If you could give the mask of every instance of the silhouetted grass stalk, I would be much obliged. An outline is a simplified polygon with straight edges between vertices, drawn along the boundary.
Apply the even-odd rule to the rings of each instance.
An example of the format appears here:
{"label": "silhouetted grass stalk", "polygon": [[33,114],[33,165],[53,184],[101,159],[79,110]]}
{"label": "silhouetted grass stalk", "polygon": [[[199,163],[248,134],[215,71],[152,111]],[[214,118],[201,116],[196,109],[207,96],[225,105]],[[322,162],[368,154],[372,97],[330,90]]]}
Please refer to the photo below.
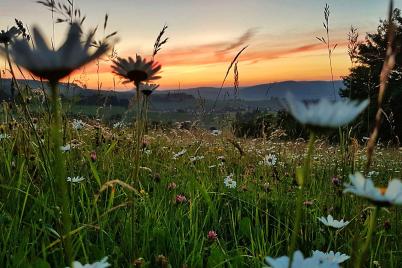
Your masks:
{"label": "silhouetted grass stalk", "polygon": [[[64,250],[67,263],[69,264],[73,261],[72,256],[72,245],[70,236],[71,226],[71,217],[69,211],[69,199],[67,190],[66,175],[64,159],[60,146],[62,146],[62,138],[60,132],[62,128],[61,101],[59,100],[58,83],[53,81],[49,81],[51,92],[52,118],[51,133],[52,149],[54,156],[52,166],[52,172],[56,185],[57,195],[56,195],[58,206],[60,207],[62,219],[63,232],[60,236],[63,240],[62,243],[64,247]],[[65,235],[64,240],[63,235]]]}

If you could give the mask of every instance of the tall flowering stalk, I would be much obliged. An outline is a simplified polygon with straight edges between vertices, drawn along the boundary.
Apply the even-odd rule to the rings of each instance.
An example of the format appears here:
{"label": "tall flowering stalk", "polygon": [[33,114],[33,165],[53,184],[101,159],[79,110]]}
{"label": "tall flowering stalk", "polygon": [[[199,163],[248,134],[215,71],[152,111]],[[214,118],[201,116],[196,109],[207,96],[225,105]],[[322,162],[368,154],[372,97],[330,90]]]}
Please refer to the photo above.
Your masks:
{"label": "tall flowering stalk", "polygon": [[[136,98],[137,114],[135,124],[136,128],[135,129],[136,144],[134,150],[134,168],[132,178],[132,183],[139,183],[139,171],[141,156],[140,150],[144,131],[144,123],[143,113],[145,101],[141,107],[141,102],[143,98],[142,94],[144,94],[147,101],[147,95],[140,92],[144,82],[153,81],[161,78],[157,74],[161,71],[161,66],[159,63],[152,60],[148,61],[144,58],[143,60],[140,55],[136,55],[136,59],[129,57],[128,59],[118,58],[112,62],[115,64],[112,66],[114,73],[125,79],[129,83],[134,83],[136,91]],[[131,252],[134,252],[134,247],[135,235],[134,231],[135,221],[135,209],[134,202],[135,194],[133,191],[132,195],[133,205],[132,203],[131,220],[132,225],[131,228]]]}
{"label": "tall flowering stalk", "polygon": [[292,262],[297,242],[298,235],[300,231],[302,212],[303,192],[305,184],[309,182],[310,166],[311,158],[313,151],[316,134],[331,128],[337,128],[351,122],[369,105],[367,100],[360,103],[349,101],[337,101],[331,102],[325,99],[321,99],[319,102],[308,105],[295,99],[292,95],[287,95],[287,102],[289,113],[299,122],[307,127],[310,131],[310,137],[306,155],[303,167],[296,170],[296,176],[299,187],[296,200],[296,213],[294,226],[289,249],[289,259],[290,257],[289,267]]}
{"label": "tall flowering stalk", "polygon": [[55,181],[57,194],[56,193],[57,205],[61,208],[62,222],[62,234],[64,250],[67,264],[71,264],[73,258],[71,238],[70,239],[71,224],[72,226],[69,208],[69,199],[65,177],[65,161],[62,153],[60,149],[62,145],[62,139],[60,131],[62,128],[62,120],[60,94],[59,95],[58,84],[60,80],[69,75],[76,69],[97,58],[108,51],[109,45],[105,43],[100,46],[92,53],[89,50],[91,46],[94,33],[89,36],[82,46],[81,39],[81,30],[78,24],[72,22],[66,40],[62,46],[57,50],[50,49],[38,28],[34,28],[33,32],[35,44],[35,48],[31,48],[27,40],[16,40],[12,45],[10,53],[15,63],[23,67],[36,76],[43,79],[48,80],[50,88],[52,117],[50,135],[53,157],[51,179]]}

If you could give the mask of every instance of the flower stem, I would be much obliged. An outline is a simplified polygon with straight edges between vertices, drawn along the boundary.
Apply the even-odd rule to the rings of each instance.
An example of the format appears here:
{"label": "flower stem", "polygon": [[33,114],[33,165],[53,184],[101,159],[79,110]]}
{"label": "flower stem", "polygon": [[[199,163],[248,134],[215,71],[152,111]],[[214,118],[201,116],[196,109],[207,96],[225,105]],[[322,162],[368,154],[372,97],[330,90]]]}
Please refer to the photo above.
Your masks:
{"label": "flower stem", "polygon": [[377,205],[372,212],[370,217],[369,228],[368,226],[367,236],[365,241],[361,249],[360,253],[357,258],[355,267],[358,268],[360,268],[362,265],[363,259],[365,259],[365,257],[366,253],[369,248],[372,238],[376,225],[376,221],[379,208]]}
{"label": "flower stem", "polygon": [[[71,217],[69,211],[69,199],[65,177],[65,167],[64,158],[60,149],[62,139],[60,133],[62,127],[61,104],[59,98],[59,94],[57,86],[57,82],[51,82],[50,80],[51,94],[52,112],[53,116],[51,128],[51,135],[52,149],[54,156],[52,166],[53,177],[56,183],[57,199],[57,203],[61,210],[62,222],[63,227],[61,236],[64,248],[66,262],[70,265],[72,261],[72,246],[70,237],[71,225]],[[64,234],[65,238],[63,239]]]}
{"label": "flower stem", "polygon": [[291,239],[289,250],[289,266],[290,268],[293,258],[293,254],[296,248],[297,239],[299,231],[300,231],[301,223],[302,212],[303,196],[304,185],[307,180],[308,182],[308,178],[310,167],[310,161],[314,146],[315,138],[315,133],[311,132],[308,145],[307,152],[304,162],[302,177],[299,181],[300,186],[297,193],[296,202],[296,215],[295,222]]}

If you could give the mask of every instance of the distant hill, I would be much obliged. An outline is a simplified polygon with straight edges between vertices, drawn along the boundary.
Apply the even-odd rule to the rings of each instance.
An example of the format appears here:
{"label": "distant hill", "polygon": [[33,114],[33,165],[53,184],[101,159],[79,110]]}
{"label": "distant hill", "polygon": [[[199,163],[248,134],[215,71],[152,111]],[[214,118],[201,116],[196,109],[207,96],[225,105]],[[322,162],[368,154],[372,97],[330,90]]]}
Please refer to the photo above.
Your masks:
{"label": "distant hill", "polygon": [[[333,87],[331,81],[284,81],[273,83],[263,84],[247,87],[240,88],[237,96],[242,100],[251,101],[259,101],[274,98],[284,98],[289,92],[297,98],[301,100],[308,100],[324,98],[328,98],[333,99]],[[201,88],[182,89],[181,91],[194,96],[195,97],[203,97],[201,98],[212,100],[217,98],[219,92],[219,88],[209,87],[199,87]],[[233,98],[235,96],[235,92],[233,88],[223,88],[219,96],[220,100]],[[338,94],[339,88],[343,87],[343,83],[340,79],[334,82],[337,99],[340,95]],[[163,91],[160,91],[160,94],[167,94]],[[177,92],[176,90],[172,90],[169,92]]]}
{"label": "distant hill", "polygon": [[[235,96],[243,101],[261,101],[273,99],[279,99],[284,98],[289,92],[297,98],[301,100],[311,100],[323,98],[333,98],[333,87],[331,81],[284,81],[282,82],[270,83],[240,88],[236,96],[233,88],[223,88],[219,93],[220,89],[215,87],[204,87],[176,90],[164,90],[157,91],[154,95],[154,101],[159,102],[159,101],[174,100],[178,97],[178,101],[183,101],[190,98],[184,95],[192,96],[191,99],[199,99],[200,97],[206,100],[215,100],[219,94],[220,101],[234,99]],[[75,84],[65,84],[61,83],[59,87],[62,95],[66,97],[78,96],[81,98],[93,99],[95,95],[101,95],[104,97],[112,96],[118,99],[130,99],[134,95],[134,91],[99,91],[91,89],[85,89]],[[9,96],[10,92],[11,79],[1,79],[0,86],[0,96],[5,94]],[[19,83],[23,86],[28,86],[31,88],[41,88],[41,81],[27,80],[20,80]],[[337,99],[339,98],[338,91],[343,85],[342,80],[334,81]]]}

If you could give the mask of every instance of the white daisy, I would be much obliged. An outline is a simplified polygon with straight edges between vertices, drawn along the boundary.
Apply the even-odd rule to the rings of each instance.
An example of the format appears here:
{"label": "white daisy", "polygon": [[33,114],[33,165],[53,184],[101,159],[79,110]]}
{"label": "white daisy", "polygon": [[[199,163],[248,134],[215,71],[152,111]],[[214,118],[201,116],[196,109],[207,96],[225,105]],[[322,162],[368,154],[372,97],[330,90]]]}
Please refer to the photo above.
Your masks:
{"label": "white daisy", "polygon": [[351,222],[347,221],[344,221],[343,219],[339,221],[334,219],[332,216],[333,215],[328,215],[327,218],[323,217],[318,218],[320,222],[322,222],[324,225],[338,229],[342,228],[346,226]]}
{"label": "white daisy", "polygon": [[113,128],[115,129],[120,128],[124,128],[125,126],[126,125],[122,122],[117,122],[113,124]]}
{"label": "white daisy", "polygon": [[[299,251],[295,251],[294,253],[292,262],[290,267],[293,268],[336,268],[340,267],[337,263],[331,262],[325,259],[321,260],[321,259],[315,256],[304,258],[303,254]],[[265,262],[271,266],[271,268],[288,268],[289,266],[289,261],[290,261],[288,256],[281,256],[283,257],[275,258],[267,257],[265,258]]]}
{"label": "white daisy", "polygon": [[382,206],[398,205],[402,205],[402,183],[400,180],[396,179],[391,180],[386,188],[375,187],[373,181],[370,179],[366,179],[361,173],[357,172],[354,174],[349,175],[350,180],[351,184],[345,184],[345,188],[344,193],[352,193],[358,196],[364,197],[368,199],[377,205]]}
{"label": "white daisy", "polygon": [[7,134],[2,133],[1,135],[0,133],[0,141],[4,139],[7,139],[11,137]]}
{"label": "white daisy", "polygon": [[93,53],[88,52],[92,45],[94,33],[90,34],[85,42],[81,43],[81,31],[80,27],[77,23],[73,23],[70,27],[67,38],[62,46],[58,50],[54,50],[48,46],[45,40],[47,39],[40,33],[39,29],[35,27],[33,30],[33,35],[35,42],[34,48],[31,48],[27,40],[15,40],[11,48],[10,53],[15,63],[23,67],[35,75],[41,78],[46,79],[54,83],[67,76],[73,72],[76,69],[99,57],[109,50],[109,45],[105,43],[101,44]]}
{"label": "white daisy", "polygon": [[[82,264],[78,261],[74,261],[71,268],[106,268],[111,266],[107,261],[108,257],[104,257],[101,261],[92,263],[93,264],[86,264],[84,265]],[[71,267],[67,267],[65,268],[69,268]]]}
{"label": "white daisy", "polygon": [[217,136],[221,135],[222,133],[222,131],[221,130],[213,129],[211,132],[212,135]]}
{"label": "white daisy", "polygon": [[286,98],[290,114],[298,121],[302,124],[314,127],[331,128],[335,128],[349,123],[355,119],[368,105],[368,99],[360,103],[348,100],[338,101],[332,102],[326,99],[321,99],[316,103],[312,103],[308,105],[300,101],[296,100],[294,96],[289,93]]}
{"label": "white daisy", "polygon": [[317,258],[323,261],[326,261],[339,264],[344,262],[349,259],[350,259],[350,256],[343,254],[339,252],[334,253],[333,251],[326,253],[316,250],[314,251],[313,252],[313,257]]}
{"label": "white daisy", "polygon": [[173,155],[173,159],[176,160],[177,159],[186,153],[187,151],[188,150],[184,149],[182,150],[177,153]]}
{"label": "white daisy", "polygon": [[60,146],[60,150],[63,152],[67,152],[71,150],[71,146],[72,145],[68,144],[64,146]]}
{"label": "white daisy", "polygon": [[259,163],[262,164],[269,166],[275,166],[277,161],[277,156],[273,154],[268,154],[270,155],[266,155],[263,159],[264,160]]}
{"label": "white daisy", "polygon": [[237,183],[234,179],[233,181],[233,176],[235,175],[231,174],[227,176],[224,180],[224,182],[225,186],[231,189],[232,189],[236,188],[237,184]]}
{"label": "white daisy", "polygon": [[70,182],[75,183],[80,182],[86,179],[84,177],[76,176],[74,177],[67,177],[67,182]]}
{"label": "white daisy", "polygon": [[206,157],[202,156],[193,156],[195,157],[190,157],[190,162],[193,162],[204,159]]}
{"label": "white daisy", "polygon": [[81,120],[74,119],[72,123],[72,125],[73,129],[78,130],[83,129],[85,124],[83,124],[85,123]]}

